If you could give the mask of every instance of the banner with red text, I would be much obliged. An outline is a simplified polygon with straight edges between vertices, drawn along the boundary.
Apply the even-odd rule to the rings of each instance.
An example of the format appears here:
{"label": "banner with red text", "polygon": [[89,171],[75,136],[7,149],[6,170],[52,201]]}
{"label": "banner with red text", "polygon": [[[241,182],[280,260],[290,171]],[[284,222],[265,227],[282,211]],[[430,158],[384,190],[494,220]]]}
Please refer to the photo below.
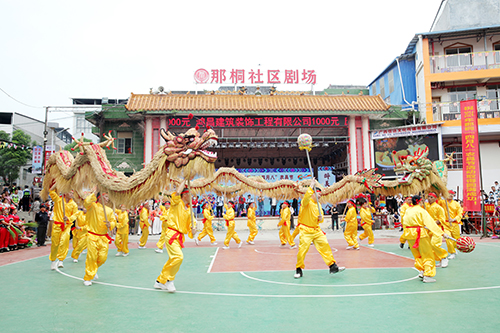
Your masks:
{"label": "banner with red text", "polygon": [[460,101],[461,117],[463,166],[463,184],[464,190],[463,197],[464,209],[467,211],[481,211],[481,199],[480,192],[481,188],[480,179],[479,154],[478,120],[477,109],[477,100]]}

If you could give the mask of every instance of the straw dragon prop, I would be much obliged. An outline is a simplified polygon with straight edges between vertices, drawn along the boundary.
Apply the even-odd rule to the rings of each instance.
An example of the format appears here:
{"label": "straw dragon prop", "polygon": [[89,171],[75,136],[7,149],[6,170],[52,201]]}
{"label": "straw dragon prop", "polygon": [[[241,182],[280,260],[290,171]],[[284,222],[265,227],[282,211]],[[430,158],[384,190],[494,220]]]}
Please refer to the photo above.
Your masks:
{"label": "straw dragon prop", "polygon": [[[282,199],[300,198],[306,191],[310,181],[305,180],[297,182],[286,180],[269,183],[259,177],[247,177],[233,168],[220,168],[215,172],[214,164],[218,154],[207,149],[219,141],[214,131],[208,128],[201,136],[194,127],[184,133],[177,135],[161,130],[161,136],[166,142],[143,169],[129,177],[113,169],[107,158],[103,147],[114,148],[114,139],[109,132],[104,141],[98,144],[83,141],[83,137],[79,140],[75,140],[79,154],[74,158],[70,152],[62,150],[52,155],[48,161],[41,196],[45,199],[52,184],[57,181],[59,191],[64,192],[74,189],[78,197],[83,189],[97,187],[102,191],[107,192],[112,202],[132,207],[163,192],[176,186],[180,178],[192,179],[196,175],[202,177],[191,181],[191,190],[197,195],[212,191],[230,197],[244,193],[249,193]],[[446,178],[439,175],[439,168],[447,175],[446,165],[441,161],[431,162],[427,159],[427,151],[397,159],[395,171],[408,173],[400,181],[381,181],[381,175],[375,173],[375,169],[364,170],[352,175],[347,175],[340,181],[327,188],[322,188],[320,202],[336,203],[367,191],[377,194],[393,195],[397,193],[410,194],[433,190],[442,194],[446,194]],[[434,165],[441,162],[441,166]]]}

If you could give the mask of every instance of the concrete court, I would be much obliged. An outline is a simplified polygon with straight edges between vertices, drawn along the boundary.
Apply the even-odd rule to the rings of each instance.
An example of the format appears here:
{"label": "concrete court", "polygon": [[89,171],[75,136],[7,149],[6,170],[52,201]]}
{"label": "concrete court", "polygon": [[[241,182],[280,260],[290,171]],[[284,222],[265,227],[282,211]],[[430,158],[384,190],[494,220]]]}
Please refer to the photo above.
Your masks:
{"label": "concrete court", "polygon": [[[221,248],[225,232],[214,232],[219,245],[211,246],[207,237],[197,247],[192,240],[187,240],[184,252],[184,261],[175,281],[177,292],[173,294],[153,289],[153,284],[169,255],[153,252],[158,235],[150,236],[147,249],[137,250],[137,236],[130,236],[131,254],[127,257],[115,257],[116,249],[111,245],[107,261],[99,270],[99,279],[90,287],[83,287],[84,254],[77,264],[66,258],[64,268],[51,272],[48,258],[49,246],[0,254],[0,293],[3,305],[0,314],[0,332],[48,331],[83,332],[230,332],[328,332],[415,332],[419,331],[438,332],[497,332],[500,324],[497,313],[500,308],[500,240],[474,238],[477,243],[476,250],[469,254],[459,254],[447,268],[438,268],[437,283],[423,284],[417,276],[410,251],[398,247],[400,232],[396,230],[375,230],[375,248],[368,248],[364,239],[361,251],[348,251],[341,232],[328,230],[327,236],[339,265],[348,267],[345,272],[329,276],[326,266],[315,249],[310,247],[302,280],[293,278],[297,249],[279,247],[278,230],[266,230],[259,233],[255,245],[244,245],[239,250],[233,240],[229,251]],[[246,240],[248,231],[239,231],[240,238]]]}

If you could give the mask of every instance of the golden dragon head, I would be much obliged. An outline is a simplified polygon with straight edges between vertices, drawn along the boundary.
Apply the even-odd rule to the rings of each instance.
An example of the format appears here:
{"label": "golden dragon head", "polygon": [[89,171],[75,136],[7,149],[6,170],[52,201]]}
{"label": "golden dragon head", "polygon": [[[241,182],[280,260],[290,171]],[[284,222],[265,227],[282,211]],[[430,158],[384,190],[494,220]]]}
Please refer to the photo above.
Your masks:
{"label": "golden dragon head", "polygon": [[211,146],[215,145],[218,141],[218,137],[212,129],[207,129],[201,136],[196,128],[191,128],[183,134],[176,135],[161,129],[161,135],[167,144],[163,147],[163,151],[167,157],[167,160],[179,168],[187,165],[192,160],[198,157],[203,159],[209,163],[214,163],[217,159],[217,153],[207,150]]}
{"label": "golden dragon head", "polygon": [[417,179],[421,181],[430,175],[432,171],[432,163],[427,157],[429,152],[429,148],[427,146],[424,150],[419,148],[413,155],[398,155],[394,150],[392,154],[394,163],[395,164],[394,171],[397,175],[401,176],[398,183],[407,184],[412,184],[413,179]]}

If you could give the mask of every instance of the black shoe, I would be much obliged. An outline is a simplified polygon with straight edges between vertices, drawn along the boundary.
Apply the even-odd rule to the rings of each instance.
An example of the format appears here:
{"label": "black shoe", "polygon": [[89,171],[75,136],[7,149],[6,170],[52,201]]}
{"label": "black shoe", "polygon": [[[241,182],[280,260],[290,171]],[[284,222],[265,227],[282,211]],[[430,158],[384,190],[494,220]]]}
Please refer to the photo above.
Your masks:
{"label": "black shoe", "polygon": [[294,276],[294,278],[301,278],[303,275],[302,269],[300,268],[296,268],[296,272]]}
{"label": "black shoe", "polygon": [[404,243],[400,243],[400,248],[403,249],[404,247]]}
{"label": "black shoe", "polygon": [[402,228],[398,231],[402,232],[403,230],[403,228]]}
{"label": "black shoe", "polygon": [[330,274],[334,274],[342,271],[345,270],[345,267],[338,267],[336,263],[333,263],[333,264],[329,266],[329,272]]}

